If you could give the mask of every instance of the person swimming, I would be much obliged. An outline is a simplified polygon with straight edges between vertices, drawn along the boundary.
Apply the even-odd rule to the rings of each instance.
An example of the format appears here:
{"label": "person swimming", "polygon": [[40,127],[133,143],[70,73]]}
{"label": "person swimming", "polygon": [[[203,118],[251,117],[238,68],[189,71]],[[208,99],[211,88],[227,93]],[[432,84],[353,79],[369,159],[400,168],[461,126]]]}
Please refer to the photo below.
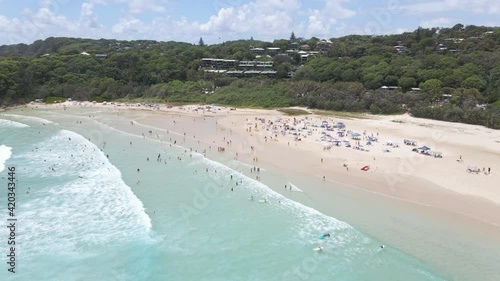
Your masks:
{"label": "person swimming", "polygon": [[380,248],[383,249],[385,248],[385,245],[381,245]]}

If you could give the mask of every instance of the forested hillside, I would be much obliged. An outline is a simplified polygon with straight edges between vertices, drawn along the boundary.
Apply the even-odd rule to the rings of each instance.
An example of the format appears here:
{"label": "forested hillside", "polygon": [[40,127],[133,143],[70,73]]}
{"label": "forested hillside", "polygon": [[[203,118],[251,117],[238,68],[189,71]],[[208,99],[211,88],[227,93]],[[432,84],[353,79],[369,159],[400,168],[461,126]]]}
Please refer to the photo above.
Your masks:
{"label": "forested hillside", "polygon": [[[177,42],[98,40],[71,38],[50,38],[29,44],[0,46],[0,105],[10,105],[53,96],[85,100],[105,100],[143,98],[168,102],[199,102],[243,106],[275,107],[299,105],[323,109],[391,114],[408,111],[415,116],[483,125],[500,129],[500,28],[457,25],[452,28],[432,29],[419,28],[413,32],[384,36],[351,36],[327,39],[312,38],[308,39],[291,37],[270,42],[264,42],[251,39],[227,42],[206,46],[201,39],[198,45]],[[237,61],[271,61],[273,76],[255,75],[244,77],[243,70]],[[233,60],[237,63],[226,65],[224,69],[217,65],[207,66],[202,63],[203,58]],[[243,77],[229,77],[229,73],[237,73]]]}

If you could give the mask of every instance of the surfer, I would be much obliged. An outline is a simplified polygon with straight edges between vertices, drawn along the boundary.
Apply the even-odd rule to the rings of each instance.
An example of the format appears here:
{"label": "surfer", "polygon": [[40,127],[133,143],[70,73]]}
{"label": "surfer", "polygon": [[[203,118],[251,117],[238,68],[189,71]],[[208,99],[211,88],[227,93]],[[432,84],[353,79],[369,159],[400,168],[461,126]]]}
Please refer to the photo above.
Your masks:
{"label": "surfer", "polygon": [[381,245],[380,248],[383,249],[385,248],[385,245]]}
{"label": "surfer", "polygon": [[328,233],[324,234],[323,233],[323,237],[327,238],[325,237],[330,237],[330,234]]}

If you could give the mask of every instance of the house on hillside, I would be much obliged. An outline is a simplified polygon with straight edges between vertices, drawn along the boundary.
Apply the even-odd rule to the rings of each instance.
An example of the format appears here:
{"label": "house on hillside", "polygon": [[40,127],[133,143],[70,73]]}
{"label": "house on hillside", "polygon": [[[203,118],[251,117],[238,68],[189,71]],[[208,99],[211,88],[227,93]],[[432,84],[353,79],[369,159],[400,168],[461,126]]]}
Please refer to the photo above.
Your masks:
{"label": "house on hillside", "polygon": [[401,89],[400,87],[396,86],[382,86],[380,89],[388,91],[395,91]]}
{"label": "house on hillside", "polygon": [[269,78],[275,78],[277,75],[277,71],[269,70],[265,71],[263,71],[262,70],[261,75],[267,76]]}
{"label": "house on hillside", "polygon": [[272,68],[274,64],[274,61],[257,61],[255,65],[256,68]]}
{"label": "house on hillside", "polygon": [[396,45],[398,46],[394,46],[394,49],[399,53],[407,52],[408,50],[409,49],[405,46],[401,45]]}
{"label": "house on hillside", "polygon": [[323,39],[317,43],[317,47],[316,48],[321,54],[325,54],[333,47],[333,43],[329,40]]}
{"label": "house on hillside", "polygon": [[209,68],[224,69],[236,68],[239,61],[235,60],[216,59],[212,58],[202,58],[201,61],[201,67]]}
{"label": "house on hillside", "polygon": [[300,50],[307,51],[309,51],[311,49],[309,45],[305,44],[300,46]]}
{"label": "house on hillside", "polygon": [[447,49],[447,47],[443,44],[438,44],[437,49],[435,50],[440,51],[446,51]]}
{"label": "house on hillside", "polygon": [[253,68],[255,66],[256,62],[254,61],[240,61],[238,67],[238,68],[242,69],[241,68],[247,69],[245,68]]}
{"label": "house on hillside", "polygon": [[219,77],[223,75],[228,71],[226,70],[219,70],[211,69],[207,69],[205,70],[204,71],[204,77],[207,78],[214,78]]}
{"label": "house on hillside", "polygon": [[268,53],[272,54],[276,54],[280,52],[282,50],[278,47],[267,47],[266,49]]}
{"label": "house on hillside", "polygon": [[261,48],[251,48],[250,51],[255,54],[258,55],[262,55],[264,53],[265,49]]}
{"label": "house on hillside", "polygon": [[309,58],[313,56],[314,55],[308,54],[301,54],[301,62],[306,62]]}
{"label": "house on hillside", "polygon": [[242,71],[227,71],[226,74],[226,76],[233,77],[242,77],[244,76],[244,72]]}

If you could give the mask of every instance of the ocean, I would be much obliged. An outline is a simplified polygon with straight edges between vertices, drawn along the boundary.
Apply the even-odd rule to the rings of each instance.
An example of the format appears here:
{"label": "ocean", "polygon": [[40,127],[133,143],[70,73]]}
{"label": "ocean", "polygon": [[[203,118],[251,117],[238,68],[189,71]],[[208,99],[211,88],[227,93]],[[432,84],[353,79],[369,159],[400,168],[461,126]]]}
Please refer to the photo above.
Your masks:
{"label": "ocean", "polygon": [[[344,222],[297,202],[240,172],[248,169],[248,164],[230,159],[212,159],[193,148],[194,143],[172,143],[167,133],[133,134],[120,130],[120,126],[130,121],[118,116],[111,122],[112,113],[88,108],[77,114],[67,114],[61,110],[49,112],[42,118],[35,112],[15,112],[0,115],[0,203],[0,221],[8,223],[7,196],[8,167],[16,168],[16,228],[15,273],[8,272],[7,255],[9,251],[7,243],[8,229],[1,227],[0,254],[4,257],[0,271],[0,280],[291,280],[451,280],[433,266],[389,245],[379,248],[383,243]],[[295,193],[303,190],[289,182]],[[150,129],[136,125],[137,132]],[[319,239],[324,233],[330,233],[330,238]],[[321,246],[323,251],[312,250]]]}

